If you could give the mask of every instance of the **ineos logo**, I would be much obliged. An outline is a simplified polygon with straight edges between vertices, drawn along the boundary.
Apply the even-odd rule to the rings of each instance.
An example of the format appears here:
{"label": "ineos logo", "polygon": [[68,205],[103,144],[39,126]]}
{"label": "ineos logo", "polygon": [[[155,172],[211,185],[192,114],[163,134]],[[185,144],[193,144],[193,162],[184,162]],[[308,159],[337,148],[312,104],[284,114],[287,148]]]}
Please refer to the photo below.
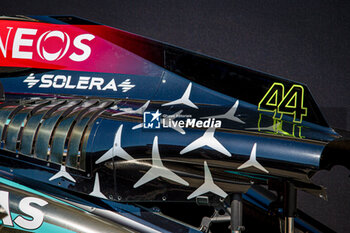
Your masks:
{"label": "ineos logo", "polygon": [[[40,36],[37,43],[37,51],[39,56],[43,59],[50,61],[56,61],[61,59],[67,52],[69,48],[70,44],[70,38],[67,33],[64,33],[60,31],[47,31]],[[62,40],[64,46],[58,51],[54,53],[50,53],[46,51],[42,44],[42,40],[43,42],[52,37],[56,37]]]}
{"label": "ineos logo", "polygon": [[[28,28],[19,28],[15,29],[12,27],[8,27],[3,31],[7,31],[6,37],[2,38],[0,37],[0,51],[5,59],[8,55],[8,51],[10,51],[10,57],[18,59],[33,59],[33,55],[36,53],[42,60],[51,61],[49,62],[57,61],[67,56],[71,61],[80,62],[85,61],[91,54],[91,48],[89,42],[93,40],[95,36],[91,34],[82,34],[75,36],[69,35],[68,33],[57,30],[49,30],[42,33],[38,33],[38,29]],[[51,38],[55,38],[62,41],[62,43],[55,43],[49,40]],[[1,27],[0,32],[3,30]]]}

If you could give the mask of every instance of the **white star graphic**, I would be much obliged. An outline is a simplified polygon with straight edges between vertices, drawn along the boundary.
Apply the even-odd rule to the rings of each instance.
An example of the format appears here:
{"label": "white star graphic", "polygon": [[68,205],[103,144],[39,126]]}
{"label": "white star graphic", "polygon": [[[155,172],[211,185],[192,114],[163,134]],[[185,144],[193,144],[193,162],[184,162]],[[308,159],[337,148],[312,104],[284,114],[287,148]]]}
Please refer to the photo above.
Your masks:
{"label": "white star graphic", "polygon": [[157,119],[161,116],[161,112],[160,114],[158,109],[156,112],[151,114],[153,117],[151,121],[152,122]]}

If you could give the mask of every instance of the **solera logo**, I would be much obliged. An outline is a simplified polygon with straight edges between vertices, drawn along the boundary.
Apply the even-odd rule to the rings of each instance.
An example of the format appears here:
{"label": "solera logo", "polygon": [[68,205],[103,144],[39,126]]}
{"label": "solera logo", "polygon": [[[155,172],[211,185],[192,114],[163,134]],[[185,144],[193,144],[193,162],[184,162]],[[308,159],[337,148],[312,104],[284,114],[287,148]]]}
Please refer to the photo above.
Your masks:
{"label": "solera logo", "polygon": [[[6,27],[7,31],[5,35],[1,29],[0,32],[0,49],[5,59],[8,55],[7,53],[12,41],[12,58],[25,59],[33,59],[33,53],[36,53],[42,60],[51,61],[57,61],[67,56],[71,61],[80,62],[86,60],[91,54],[91,47],[84,42],[93,40],[95,36],[91,34],[81,34],[73,38],[66,32],[58,30],[48,30],[38,35],[38,29],[18,28],[15,30],[11,27]],[[68,53],[72,45],[76,51]]]}

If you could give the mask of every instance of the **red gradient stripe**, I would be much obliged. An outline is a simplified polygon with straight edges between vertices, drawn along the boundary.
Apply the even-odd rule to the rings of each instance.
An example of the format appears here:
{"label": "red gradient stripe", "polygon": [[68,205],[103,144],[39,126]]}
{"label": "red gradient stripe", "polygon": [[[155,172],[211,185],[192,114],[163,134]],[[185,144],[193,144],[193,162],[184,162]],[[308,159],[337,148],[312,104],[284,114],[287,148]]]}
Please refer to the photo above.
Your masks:
{"label": "red gradient stripe", "polygon": [[[0,66],[7,67],[25,67],[49,69],[59,69],[81,71],[131,74],[138,75],[145,75],[153,64],[145,59],[150,59],[154,62],[160,64],[162,60],[161,48],[156,44],[151,44],[148,40],[138,36],[109,27],[101,25],[65,25],[31,22],[0,20]],[[49,56],[51,54],[56,60],[50,60]],[[82,60],[72,59],[74,55]],[[45,51],[50,54],[45,56]],[[84,60],[81,55],[85,55]]]}

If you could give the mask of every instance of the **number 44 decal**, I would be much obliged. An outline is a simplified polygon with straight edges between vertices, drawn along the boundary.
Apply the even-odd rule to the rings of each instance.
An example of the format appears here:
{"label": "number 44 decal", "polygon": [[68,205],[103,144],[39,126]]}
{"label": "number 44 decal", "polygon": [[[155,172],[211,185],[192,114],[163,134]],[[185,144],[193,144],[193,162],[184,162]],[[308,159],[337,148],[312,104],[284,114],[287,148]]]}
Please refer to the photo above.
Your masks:
{"label": "number 44 decal", "polygon": [[283,114],[292,115],[293,117],[293,122],[300,123],[302,122],[302,118],[307,115],[307,109],[304,105],[304,90],[303,86],[299,85],[293,85],[285,95],[285,86],[281,83],[274,83],[270,88],[262,99],[259,103],[258,108],[259,111],[274,112],[274,118],[279,119],[283,118]]}

